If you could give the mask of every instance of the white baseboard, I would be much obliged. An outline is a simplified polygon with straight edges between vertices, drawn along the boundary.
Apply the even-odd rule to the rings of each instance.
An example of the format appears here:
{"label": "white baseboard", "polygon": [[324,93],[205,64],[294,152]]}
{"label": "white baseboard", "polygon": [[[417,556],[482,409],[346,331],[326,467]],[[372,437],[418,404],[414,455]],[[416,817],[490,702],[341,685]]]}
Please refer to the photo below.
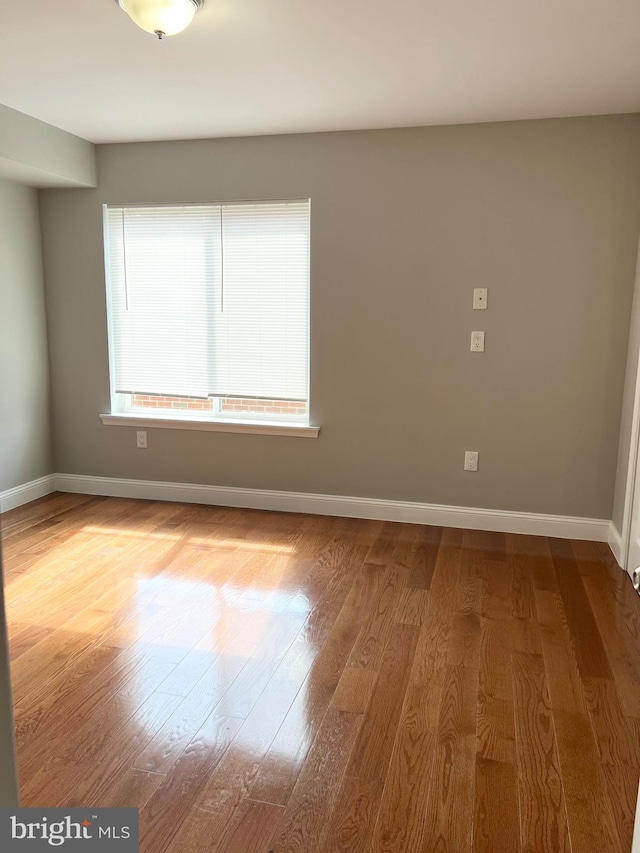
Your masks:
{"label": "white baseboard", "polygon": [[384,520],[512,533],[520,533],[607,542],[611,523],[607,520],[427,504],[412,502],[228,487],[110,478],[63,474],[56,474],[54,478],[56,491],[86,494],[169,501],[348,517]]}
{"label": "white baseboard", "polygon": [[608,542],[616,558],[620,563],[621,538],[613,523],[606,520],[419,503],[379,499],[251,489],[61,474],[53,474],[0,493],[0,512],[5,512],[56,491],[86,494],[203,504],[383,520],[513,533],[540,535]]}
{"label": "white baseboard", "polygon": [[55,475],[48,475],[38,479],[2,492],[0,492],[0,512],[6,512],[49,494],[55,490]]}
{"label": "white baseboard", "polygon": [[621,535],[612,521],[609,526],[608,538],[607,541],[612,552],[619,566],[623,569],[622,562],[622,540]]}

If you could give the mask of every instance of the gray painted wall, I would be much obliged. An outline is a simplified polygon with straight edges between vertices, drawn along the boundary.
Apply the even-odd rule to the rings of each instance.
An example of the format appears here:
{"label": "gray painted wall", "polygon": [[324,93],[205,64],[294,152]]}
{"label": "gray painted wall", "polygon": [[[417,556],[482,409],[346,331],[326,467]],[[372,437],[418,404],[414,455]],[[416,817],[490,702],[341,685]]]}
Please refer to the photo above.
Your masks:
{"label": "gray painted wall", "polygon": [[[201,141],[98,146],[98,190],[44,190],[41,195],[51,360],[56,465],[61,472],[374,497],[607,518],[611,516],[637,243],[640,230],[640,115],[432,128]],[[150,431],[148,451],[137,451],[133,429],[102,425],[97,415],[109,409],[109,390],[100,204],[300,197],[312,197],[312,273],[311,414],[322,430],[319,440],[174,431]],[[472,287],[489,287],[489,311],[472,312]],[[473,475],[462,470],[464,449],[480,450],[480,471]],[[486,354],[469,353],[471,330],[486,329]]]}
{"label": "gray painted wall", "polygon": [[52,473],[50,438],[49,374],[38,199],[36,190],[6,181],[0,180],[0,462],[0,492]]}
{"label": "gray painted wall", "polygon": [[6,178],[34,186],[96,186],[95,144],[27,115],[0,104],[0,178]]}

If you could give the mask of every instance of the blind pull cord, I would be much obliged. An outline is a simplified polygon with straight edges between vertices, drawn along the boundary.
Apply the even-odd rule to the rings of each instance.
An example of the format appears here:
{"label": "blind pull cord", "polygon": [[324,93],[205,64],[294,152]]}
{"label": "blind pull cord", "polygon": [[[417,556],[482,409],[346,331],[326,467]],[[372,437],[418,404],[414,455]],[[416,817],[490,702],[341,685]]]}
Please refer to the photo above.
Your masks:
{"label": "blind pull cord", "polygon": [[221,313],[224,313],[224,286],[225,282],[224,257],[224,240],[223,217],[224,208],[221,205],[220,210],[220,238],[221,260],[221,300],[220,307]]}
{"label": "blind pull cord", "polygon": [[125,309],[128,313],[129,309],[128,281],[127,264],[126,240],[125,217],[125,210],[123,207],[121,216],[122,226],[123,256],[124,279],[125,301]]}

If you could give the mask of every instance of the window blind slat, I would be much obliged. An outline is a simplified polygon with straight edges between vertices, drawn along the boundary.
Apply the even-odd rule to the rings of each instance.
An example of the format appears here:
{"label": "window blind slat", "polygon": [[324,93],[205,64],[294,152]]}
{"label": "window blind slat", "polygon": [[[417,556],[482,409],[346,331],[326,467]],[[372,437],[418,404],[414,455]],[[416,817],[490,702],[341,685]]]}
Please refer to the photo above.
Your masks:
{"label": "window blind slat", "polygon": [[309,288],[309,200],[296,202],[148,207],[109,206],[106,210],[107,262],[110,307],[113,383],[116,392],[198,397],[225,396],[306,400],[308,391]]}

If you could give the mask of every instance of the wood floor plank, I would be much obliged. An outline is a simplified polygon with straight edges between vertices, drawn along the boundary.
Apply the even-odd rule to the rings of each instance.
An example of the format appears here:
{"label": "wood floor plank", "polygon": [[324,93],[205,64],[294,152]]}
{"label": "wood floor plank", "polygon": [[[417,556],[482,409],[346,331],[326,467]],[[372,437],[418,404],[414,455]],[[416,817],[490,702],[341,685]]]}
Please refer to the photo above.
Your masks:
{"label": "wood floor plank", "polygon": [[[510,620],[502,618],[482,617],[481,628],[477,712],[476,751],[481,758],[503,764],[515,764],[515,726],[513,696],[513,675],[511,661],[513,646],[512,626]],[[488,791],[494,790],[489,786]]]}
{"label": "wood floor plank", "polygon": [[435,755],[425,807],[425,827],[422,842],[423,850],[438,850],[462,853],[472,850],[475,791],[476,744],[476,709],[472,703],[477,696],[479,671],[477,667],[467,667],[460,664],[448,667],[442,693],[436,739]]}
{"label": "wood floor plank", "polygon": [[435,686],[410,682],[400,720],[373,840],[370,849],[370,853],[405,853],[423,849],[423,841],[426,829],[424,804],[427,798],[436,742],[436,727],[434,723],[439,692]]}
{"label": "wood floor plank", "polygon": [[367,670],[347,665],[344,670],[332,698],[330,707],[337,710],[354,713],[361,714],[367,710],[377,678],[377,673],[373,670]]}
{"label": "wood floor plank", "polygon": [[551,540],[546,537],[531,536],[526,538],[526,545],[528,558],[531,570],[532,581],[535,589],[551,591],[558,591],[558,581],[550,546]]}
{"label": "wood floor plank", "polygon": [[480,613],[484,616],[508,616],[512,608],[512,568],[506,561],[502,562],[490,561],[483,558],[482,583],[482,595],[480,603]]}
{"label": "wood floor plank", "polygon": [[400,591],[394,617],[394,621],[404,624],[413,625],[419,627],[423,625],[427,615],[429,596],[427,591],[422,589],[415,589],[406,587]]}
{"label": "wood floor plank", "polygon": [[[198,808],[227,815],[230,820],[254,782],[260,765],[306,678],[310,665],[304,642],[296,642],[291,647],[276,670],[243,723],[225,758],[211,775],[197,803]],[[235,710],[235,706],[224,701],[220,705],[226,710]]]}
{"label": "wood floor plank", "polygon": [[636,767],[640,772],[640,736],[634,720],[625,714],[614,681],[606,679],[584,679],[584,692],[586,699],[586,704],[591,719],[599,749],[600,763],[607,765],[627,766]]}
{"label": "wood floor plank", "polygon": [[[77,721],[69,720],[67,729],[56,743],[56,747],[44,761],[40,755],[40,765],[24,778],[21,788],[22,800],[25,805],[47,804],[53,806],[63,806],[65,796],[81,804],[83,796],[94,805],[99,805],[101,797],[107,793],[114,780],[131,765],[135,756],[174,711],[179,701],[179,697],[156,692],[142,680],[128,691],[125,687],[79,726]],[[160,680],[166,675],[161,672],[157,676],[152,670],[151,675]],[[94,771],[99,761],[99,772]],[[18,749],[19,764],[22,756]]]}
{"label": "wood floor plank", "polygon": [[210,717],[182,755],[171,773],[156,791],[140,813],[141,852],[162,853],[170,848],[173,840],[177,838],[200,792],[202,786],[224,755],[241,724],[241,720],[214,714]]}
{"label": "wood floor plank", "polygon": [[558,593],[538,589],[535,594],[540,634],[550,696],[551,705],[555,709],[580,714],[586,713],[583,685],[575,655],[575,650],[565,615],[563,601]]}
{"label": "wood floor plank", "polygon": [[637,767],[605,764],[601,768],[608,797],[608,801],[616,828],[621,848],[626,853],[632,850],[632,846],[638,794],[638,782],[640,778],[640,774]]}
{"label": "wood floor plank", "polygon": [[395,564],[391,558],[392,564],[387,571],[380,594],[368,620],[362,630],[354,647],[348,665],[376,670],[379,668],[386,644],[394,628],[396,611],[409,574],[409,568],[402,564]]}
{"label": "wood floor plank", "polygon": [[[322,723],[326,711],[335,694],[357,637],[378,597],[383,570],[363,564],[359,570],[353,585],[333,624],[325,642],[318,650],[308,678],[295,700],[266,755],[260,763],[260,768],[251,789],[251,796],[256,799],[283,805],[287,803],[310,748]],[[281,760],[284,754],[288,760]]]}
{"label": "wood floor plank", "polygon": [[462,614],[475,614],[480,615],[482,611],[482,602],[486,580],[484,576],[485,558],[482,546],[483,539],[481,531],[465,530],[462,535],[462,542],[463,546],[459,558],[459,576],[456,590],[457,596],[456,610]]}
{"label": "wood floor plank", "polygon": [[81,507],[93,506],[106,500],[90,496],[55,492],[50,495],[34,501],[22,507],[2,513],[0,517],[4,539],[9,543],[20,541],[24,542],[25,538],[31,536],[35,528],[48,522],[46,526],[49,530],[53,527],[60,516],[75,511],[74,516]]}
{"label": "wood floor plank", "polygon": [[23,704],[29,696],[41,696],[49,690],[51,681],[60,677],[70,664],[91,667],[90,661],[96,656],[110,656],[109,648],[104,645],[104,636],[115,630],[119,624],[132,618],[131,613],[112,614],[101,611],[87,610],[69,620],[60,630],[55,631],[18,658],[12,668],[12,680],[18,699],[18,703]]}
{"label": "wood floor plank", "polygon": [[517,776],[515,764],[497,761],[479,756],[476,763],[474,831],[473,848],[474,853],[517,853],[520,849],[520,839],[519,816],[517,796]]}
{"label": "wood floor plank", "polygon": [[599,679],[584,679],[584,690],[586,703],[597,746],[601,774],[608,802],[622,849],[627,852],[631,848],[638,782],[640,775],[640,721],[625,714],[614,681]]}
{"label": "wood floor plank", "polygon": [[371,565],[386,565],[394,549],[403,529],[403,525],[393,522],[384,522],[382,527],[375,541],[369,550],[366,557],[366,562]]}
{"label": "wood floor plank", "polygon": [[[62,746],[54,761],[47,763],[22,785],[21,792],[24,805],[73,806],[90,805],[99,806],[108,794],[111,785],[131,764],[132,759],[148,738],[148,733],[163,725],[166,719],[175,710],[177,698],[166,694],[154,693],[137,708],[135,715],[136,726],[130,728],[124,724],[120,724],[123,715],[119,714],[119,722],[104,729],[99,725],[90,725],[74,739],[69,739],[68,745]],[[99,772],[95,772],[97,756],[99,759]],[[86,736],[87,729],[91,729],[91,734]]]}
{"label": "wood floor plank", "polygon": [[4,516],[8,608],[22,802],[26,805],[140,807],[143,853],[551,853],[628,853],[631,843],[640,759],[640,599],[604,544],[386,522],[150,501],[53,495]]}
{"label": "wood floor plank", "polygon": [[582,677],[591,677],[612,678],[612,673],[608,657],[582,581],[580,573],[569,541],[554,539],[551,543],[551,550],[559,588],[569,629],[574,639],[574,645],[579,672]]}
{"label": "wood floor plank", "polygon": [[498,563],[507,561],[507,538],[505,533],[497,531],[478,531],[479,541],[482,548],[484,559],[490,563]]}
{"label": "wood floor plank", "polygon": [[455,612],[452,619],[449,642],[448,661],[450,665],[468,667],[478,669],[480,651],[481,627],[482,619],[478,613],[463,613]]}
{"label": "wood floor plank", "polygon": [[450,644],[453,616],[458,598],[458,586],[462,548],[462,531],[445,529],[443,534],[429,594],[428,609],[426,620],[419,633],[419,638],[411,674],[411,681],[420,684],[430,683],[434,678],[442,677],[449,658]]}
{"label": "wood floor plank", "polygon": [[[450,657],[451,636],[454,631],[454,614],[461,601],[456,593],[463,536],[458,532],[446,530],[440,540],[441,544],[432,575],[426,613],[420,631],[409,684],[405,696],[374,836],[370,851],[402,852],[422,849],[427,828],[425,805],[430,786],[436,747],[436,739],[442,693],[445,686]],[[458,614],[464,619],[470,614]]]}
{"label": "wood floor plank", "polygon": [[[58,744],[67,742],[70,737],[77,738],[79,742],[89,736],[88,727],[93,718],[99,719],[103,731],[108,724],[115,725],[120,721],[127,722],[131,713],[131,696],[134,691],[138,692],[141,703],[162,684],[172,669],[172,665],[138,653],[118,656],[93,678],[87,677],[78,681],[70,691],[64,693],[62,689],[50,694],[48,703],[39,703],[25,711],[20,705],[16,705],[16,732],[21,770],[28,776],[43,764],[43,755],[50,754],[52,758],[57,752]],[[57,695],[64,695],[63,702],[57,702]],[[106,711],[110,704],[111,712]]]}
{"label": "wood floor plank", "polygon": [[418,628],[402,625],[395,625],[384,653],[376,684],[353,750],[335,809],[328,827],[327,834],[322,850],[327,852],[344,850],[353,853],[367,850],[371,841],[384,787],[384,780],[391,756],[397,723],[401,712],[410,671],[416,647]]}
{"label": "wood floor plank", "polygon": [[357,633],[357,614],[352,608],[345,605],[330,634],[314,663],[312,669],[262,760],[251,788],[251,797],[278,804],[286,805],[335,692]]}
{"label": "wood floor plank", "polygon": [[416,590],[429,590],[437,559],[443,532],[442,528],[430,526],[424,527],[418,526],[420,534],[411,563],[411,570],[407,582],[408,588]]}
{"label": "wood floor plank", "polygon": [[[265,777],[258,778],[263,763],[284,722],[297,707],[296,702],[307,681],[314,662],[308,651],[311,646],[323,647],[330,637],[345,594],[353,584],[348,575],[337,576],[337,583],[329,584],[322,602],[325,606],[316,608],[308,617],[300,633],[292,644],[259,698],[259,702],[247,717],[228,753],[209,781],[197,804],[200,809],[222,813],[230,820],[241,805],[241,799],[231,794],[234,790],[245,792],[252,799],[265,800],[272,792],[265,791]],[[251,685],[242,685],[242,674],[230,690],[246,696],[257,681],[253,676]],[[271,786],[275,783],[272,776],[269,781]],[[277,754],[277,745],[271,755]]]}
{"label": "wood floor plank", "polygon": [[[333,709],[328,711],[311,749],[303,771],[297,781],[283,815],[267,848],[275,853],[315,853],[324,834],[330,817],[335,807],[342,780],[362,719],[361,714]],[[369,674],[362,670],[353,670],[362,674]]]}
{"label": "wood floor plank", "polygon": [[193,808],[183,823],[180,832],[174,836],[166,850],[175,853],[238,853],[254,853],[258,850],[262,850],[264,839],[269,837],[281,816],[283,809],[274,805],[246,799],[231,822],[221,822],[219,816]]}
{"label": "wood floor plank", "polygon": [[533,620],[536,616],[534,594],[534,586],[531,555],[530,540],[543,537],[528,537],[509,534],[506,537],[506,556],[511,575],[511,604],[510,613],[512,617],[525,620]]}
{"label": "wood floor plank", "polygon": [[200,681],[193,689],[179,704],[163,725],[135,758],[132,763],[133,769],[166,775],[179,759],[182,754],[217,705]]}
{"label": "wood floor plank", "polygon": [[514,696],[516,728],[516,745],[518,764],[518,782],[522,848],[524,853],[571,853],[571,849],[567,824],[565,799],[552,715],[545,676],[544,660],[541,656],[516,652],[513,656],[514,674]]}
{"label": "wood floor plank", "polygon": [[147,803],[167,777],[163,775],[129,768],[118,775],[110,787],[109,794],[109,802],[111,807],[133,807],[141,810]]}
{"label": "wood floor plank", "polygon": [[622,849],[614,824],[600,769],[598,755],[592,729],[586,715],[562,710],[554,710],[553,714],[571,844],[572,853],[590,853],[597,850],[625,853]]}
{"label": "wood floor plank", "polygon": [[242,811],[238,816],[226,840],[223,836],[215,848],[220,853],[254,853],[263,842],[265,838],[270,836],[282,815],[283,807],[247,799],[244,803]]}
{"label": "wood floor plank", "polygon": [[[640,648],[634,627],[629,624],[611,592],[611,585],[601,575],[583,577],[583,583],[600,632],[606,645],[612,673],[597,676],[614,680],[626,713],[640,719],[640,669],[637,664]],[[630,594],[636,596],[626,578],[622,578],[628,586]],[[638,599],[633,602],[636,607]]]}
{"label": "wood floor plank", "polygon": [[[11,661],[14,662],[23,654],[48,637],[56,630],[56,626],[31,624],[25,624],[22,629],[17,631],[15,635],[11,638],[10,652]],[[72,614],[68,613],[65,618],[71,618]]]}

